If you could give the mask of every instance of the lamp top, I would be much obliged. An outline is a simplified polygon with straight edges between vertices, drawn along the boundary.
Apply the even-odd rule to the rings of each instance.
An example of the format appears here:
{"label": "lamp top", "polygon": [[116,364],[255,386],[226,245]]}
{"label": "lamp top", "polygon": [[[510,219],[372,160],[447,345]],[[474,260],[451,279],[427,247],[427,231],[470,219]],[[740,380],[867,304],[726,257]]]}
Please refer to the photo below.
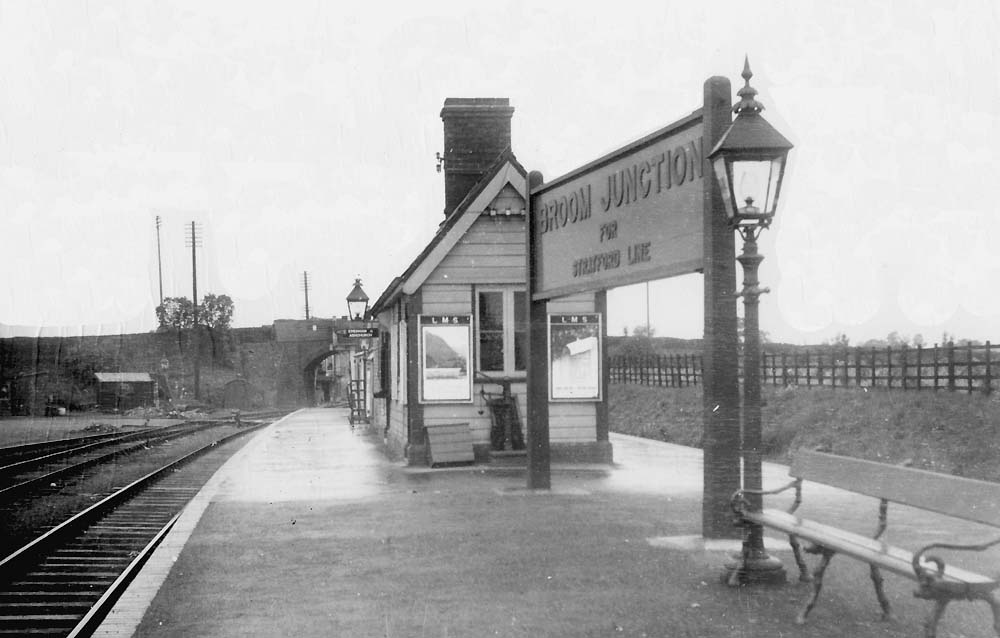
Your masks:
{"label": "lamp top", "polygon": [[750,86],[750,79],[753,75],[749,66],[748,58],[746,58],[742,75],[746,85],[737,92],[741,99],[731,110],[738,115],[708,156],[712,157],[721,152],[735,153],[784,152],[794,147],[791,143],[759,114],[764,108],[762,104],[756,100],[757,90]]}
{"label": "lamp top", "polygon": [[359,277],[355,279],[353,288],[347,297],[347,302],[367,302],[369,298],[362,288],[360,279]]}
{"label": "lamp top", "polygon": [[745,81],[745,85],[736,93],[742,100],[732,108],[733,112],[738,115],[744,113],[750,113],[757,114],[764,110],[763,104],[756,100],[757,90],[750,86],[750,80],[753,74],[749,66],[748,56],[745,56],[745,62],[744,69],[741,75]]}

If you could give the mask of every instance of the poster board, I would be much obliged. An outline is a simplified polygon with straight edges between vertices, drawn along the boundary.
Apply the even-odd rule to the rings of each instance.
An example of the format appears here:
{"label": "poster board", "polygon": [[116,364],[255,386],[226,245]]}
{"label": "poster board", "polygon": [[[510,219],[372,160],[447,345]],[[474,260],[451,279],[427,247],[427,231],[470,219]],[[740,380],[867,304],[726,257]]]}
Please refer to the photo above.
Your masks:
{"label": "poster board", "polygon": [[596,313],[571,314],[548,314],[548,323],[549,400],[554,401],[602,401],[602,355],[603,351],[601,313]]}
{"label": "poster board", "polygon": [[441,316],[418,315],[419,337],[420,403],[472,403],[472,355],[471,315],[453,315]]}

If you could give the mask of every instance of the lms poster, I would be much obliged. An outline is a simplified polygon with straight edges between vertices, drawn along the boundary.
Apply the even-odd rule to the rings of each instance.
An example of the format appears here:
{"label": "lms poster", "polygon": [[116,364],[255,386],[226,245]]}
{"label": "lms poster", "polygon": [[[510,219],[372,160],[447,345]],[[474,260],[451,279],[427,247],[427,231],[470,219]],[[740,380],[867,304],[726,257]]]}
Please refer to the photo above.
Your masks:
{"label": "lms poster", "polygon": [[602,372],[601,314],[548,314],[549,372],[550,400],[600,401]]}
{"label": "lms poster", "polygon": [[420,355],[421,402],[472,402],[471,338],[471,315],[443,316],[419,315]]}

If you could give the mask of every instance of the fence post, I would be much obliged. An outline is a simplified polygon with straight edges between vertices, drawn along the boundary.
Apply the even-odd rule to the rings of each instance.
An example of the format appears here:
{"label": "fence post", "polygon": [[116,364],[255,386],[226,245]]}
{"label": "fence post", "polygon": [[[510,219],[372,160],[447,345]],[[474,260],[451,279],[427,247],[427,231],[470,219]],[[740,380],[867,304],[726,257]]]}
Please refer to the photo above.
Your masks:
{"label": "fence post", "polygon": [[806,379],[807,388],[811,387],[811,366],[810,359],[811,355],[809,350],[806,350],[805,355]]}
{"label": "fence post", "polygon": [[887,345],[886,349],[887,367],[887,388],[890,389],[892,388],[892,381],[893,377],[892,368],[892,347]]}
{"label": "fence post", "polygon": [[967,342],[967,391],[969,395],[973,393],[974,368],[973,365],[973,353],[971,341]]}
{"label": "fence post", "polygon": [[917,391],[922,391],[922,382],[923,378],[922,371],[922,350],[923,352],[922,344],[917,344],[917,360],[916,364],[917,368]]}
{"label": "fence post", "polygon": [[949,391],[954,392],[956,388],[955,371],[954,344],[953,340],[948,342],[947,357],[948,387]]}
{"label": "fence post", "polygon": [[876,369],[876,364],[877,352],[876,348],[872,345],[871,352],[871,386],[873,390],[876,386],[877,382]]}
{"label": "fence post", "polygon": [[845,388],[849,386],[849,354],[850,352],[848,346],[845,345],[843,367],[843,385]]}
{"label": "fence post", "polygon": [[905,391],[907,388],[907,374],[908,370],[907,363],[907,350],[908,346],[903,343],[901,351],[901,364],[902,372],[901,376],[902,382],[902,389]]}
{"label": "fence post", "polygon": [[855,381],[857,387],[861,387],[861,348],[856,346],[855,349]]}
{"label": "fence post", "polygon": [[985,360],[985,374],[983,392],[987,395],[991,394],[992,390],[992,381],[991,358],[991,345],[990,340],[986,341]]}

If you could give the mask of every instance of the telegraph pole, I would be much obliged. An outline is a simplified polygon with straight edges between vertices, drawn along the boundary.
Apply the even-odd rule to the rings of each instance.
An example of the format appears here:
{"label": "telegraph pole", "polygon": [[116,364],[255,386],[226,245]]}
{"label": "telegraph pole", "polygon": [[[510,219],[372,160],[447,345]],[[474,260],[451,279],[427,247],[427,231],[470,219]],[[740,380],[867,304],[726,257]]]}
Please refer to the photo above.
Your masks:
{"label": "telegraph pole", "polygon": [[161,307],[163,304],[163,294],[162,271],[161,246],[160,230],[161,224],[161,219],[160,215],[155,215],[155,221],[157,236],[158,276],[159,274],[159,303]]}
{"label": "telegraph pole", "polygon": [[191,343],[192,349],[194,353],[194,399],[200,400],[200,360],[198,330],[198,309],[197,276],[196,248],[201,246],[201,240],[198,235],[198,228],[192,220],[186,244],[191,247],[192,253],[192,275],[193,297],[193,316],[192,323],[193,325]]}
{"label": "telegraph pole", "polygon": [[310,320],[309,296],[309,281],[308,272],[304,270],[303,275],[303,280],[302,284],[304,292],[305,298],[305,319]]}

